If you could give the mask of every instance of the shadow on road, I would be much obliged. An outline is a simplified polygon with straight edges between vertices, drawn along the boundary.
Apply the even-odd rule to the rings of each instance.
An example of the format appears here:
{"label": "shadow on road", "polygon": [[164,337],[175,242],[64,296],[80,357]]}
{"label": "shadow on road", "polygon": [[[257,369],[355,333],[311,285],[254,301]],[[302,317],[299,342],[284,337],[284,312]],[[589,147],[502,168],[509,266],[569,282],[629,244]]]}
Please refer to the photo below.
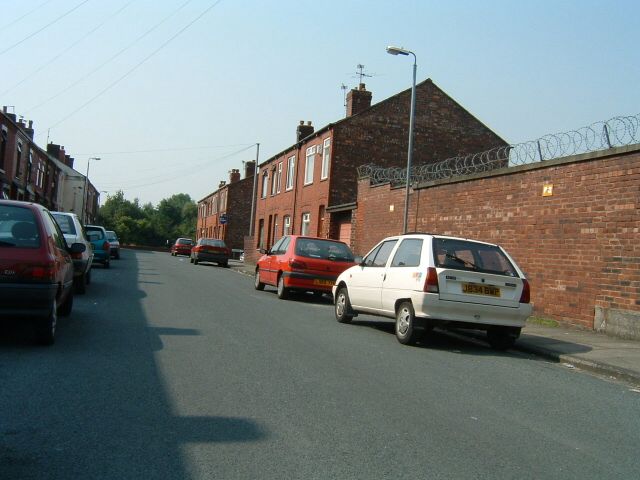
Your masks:
{"label": "shadow on road", "polygon": [[95,270],[86,295],[78,296],[71,317],[60,319],[56,345],[46,348],[33,346],[30,328],[19,322],[3,324],[0,332],[0,477],[10,479],[79,479],[83,478],[188,479],[193,475],[184,455],[184,447],[190,443],[234,442],[239,443],[260,441],[269,434],[251,418],[216,416],[185,416],[177,414],[155,354],[162,348],[161,336],[198,336],[199,332],[191,328],[151,327],[142,304],[145,294],[138,286],[141,263],[145,263],[143,276],[152,274],[144,257],[154,253],[123,251],[115,269]]}

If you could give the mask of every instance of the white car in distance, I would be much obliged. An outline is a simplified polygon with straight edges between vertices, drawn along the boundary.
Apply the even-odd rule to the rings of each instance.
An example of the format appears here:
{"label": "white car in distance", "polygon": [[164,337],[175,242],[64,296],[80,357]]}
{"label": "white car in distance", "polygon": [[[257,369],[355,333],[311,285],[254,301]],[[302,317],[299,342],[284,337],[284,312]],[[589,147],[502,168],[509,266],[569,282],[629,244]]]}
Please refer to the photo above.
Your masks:
{"label": "white car in distance", "polygon": [[337,279],[333,289],[336,320],[347,324],[358,312],[396,318],[395,334],[401,344],[413,344],[436,326],[486,330],[488,342],[494,349],[503,350],[512,347],[527,319],[532,313],[529,284],[524,274],[504,249],[497,245],[468,239],[429,234],[408,234],[387,238],[378,243],[359,263],[343,272]]}

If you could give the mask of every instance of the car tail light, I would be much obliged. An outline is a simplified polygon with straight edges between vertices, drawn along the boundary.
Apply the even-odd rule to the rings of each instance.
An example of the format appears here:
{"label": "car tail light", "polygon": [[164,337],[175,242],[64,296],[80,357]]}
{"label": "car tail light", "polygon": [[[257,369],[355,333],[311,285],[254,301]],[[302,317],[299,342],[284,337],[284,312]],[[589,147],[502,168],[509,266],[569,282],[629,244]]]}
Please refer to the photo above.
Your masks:
{"label": "car tail light", "polygon": [[24,270],[24,277],[29,278],[36,280],[51,280],[55,279],[55,266],[52,262],[51,264],[37,265],[32,266],[28,267]]}
{"label": "car tail light", "polygon": [[428,267],[427,274],[424,286],[423,291],[429,293],[439,293],[439,288],[437,270],[433,267]]}
{"label": "car tail light", "polygon": [[110,250],[110,246],[109,242],[105,241],[103,244],[103,250],[108,251]]}
{"label": "car tail light", "polygon": [[294,258],[290,258],[289,261],[289,266],[293,269],[301,269],[299,270],[307,269],[307,265],[306,263],[301,261]]}
{"label": "car tail light", "polygon": [[522,303],[526,303],[524,304],[530,303],[530,287],[529,283],[526,279],[522,279],[523,284],[523,288],[521,296],[519,302]]}

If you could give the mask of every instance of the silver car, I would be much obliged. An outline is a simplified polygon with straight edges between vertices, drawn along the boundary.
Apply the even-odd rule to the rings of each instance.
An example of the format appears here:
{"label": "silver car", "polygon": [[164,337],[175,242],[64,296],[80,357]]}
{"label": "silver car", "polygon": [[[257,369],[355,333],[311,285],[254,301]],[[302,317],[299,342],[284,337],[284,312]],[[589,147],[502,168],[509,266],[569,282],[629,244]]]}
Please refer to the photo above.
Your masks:
{"label": "silver car", "polygon": [[84,252],[72,254],[74,269],[74,285],[76,293],[82,294],[86,292],[86,285],[90,284],[91,268],[94,256],[92,245],[88,240],[86,233],[76,214],[68,212],[50,212],[60,227],[67,243],[70,246],[75,243],[79,243],[84,244],[86,248]]}

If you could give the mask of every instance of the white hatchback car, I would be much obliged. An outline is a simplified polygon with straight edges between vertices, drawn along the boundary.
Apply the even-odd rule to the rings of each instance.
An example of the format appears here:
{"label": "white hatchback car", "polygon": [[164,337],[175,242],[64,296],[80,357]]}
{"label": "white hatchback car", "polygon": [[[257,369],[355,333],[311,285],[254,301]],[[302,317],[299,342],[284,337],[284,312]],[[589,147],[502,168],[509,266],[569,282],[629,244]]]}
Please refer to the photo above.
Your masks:
{"label": "white hatchback car", "polygon": [[358,264],[344,271],[337,279],[333,289],[336,319],[342,323],[349,323],[359,312],[396,318],[395,335],[400,343],[412,344],[435,326],[486,330],[489,343],[495,349],[507,349],[513,345],[532,310],[530,302],[530,286],[523,273],[504,249],[497,245],[460,238],[428,234],[408,234],[383,239]]}

